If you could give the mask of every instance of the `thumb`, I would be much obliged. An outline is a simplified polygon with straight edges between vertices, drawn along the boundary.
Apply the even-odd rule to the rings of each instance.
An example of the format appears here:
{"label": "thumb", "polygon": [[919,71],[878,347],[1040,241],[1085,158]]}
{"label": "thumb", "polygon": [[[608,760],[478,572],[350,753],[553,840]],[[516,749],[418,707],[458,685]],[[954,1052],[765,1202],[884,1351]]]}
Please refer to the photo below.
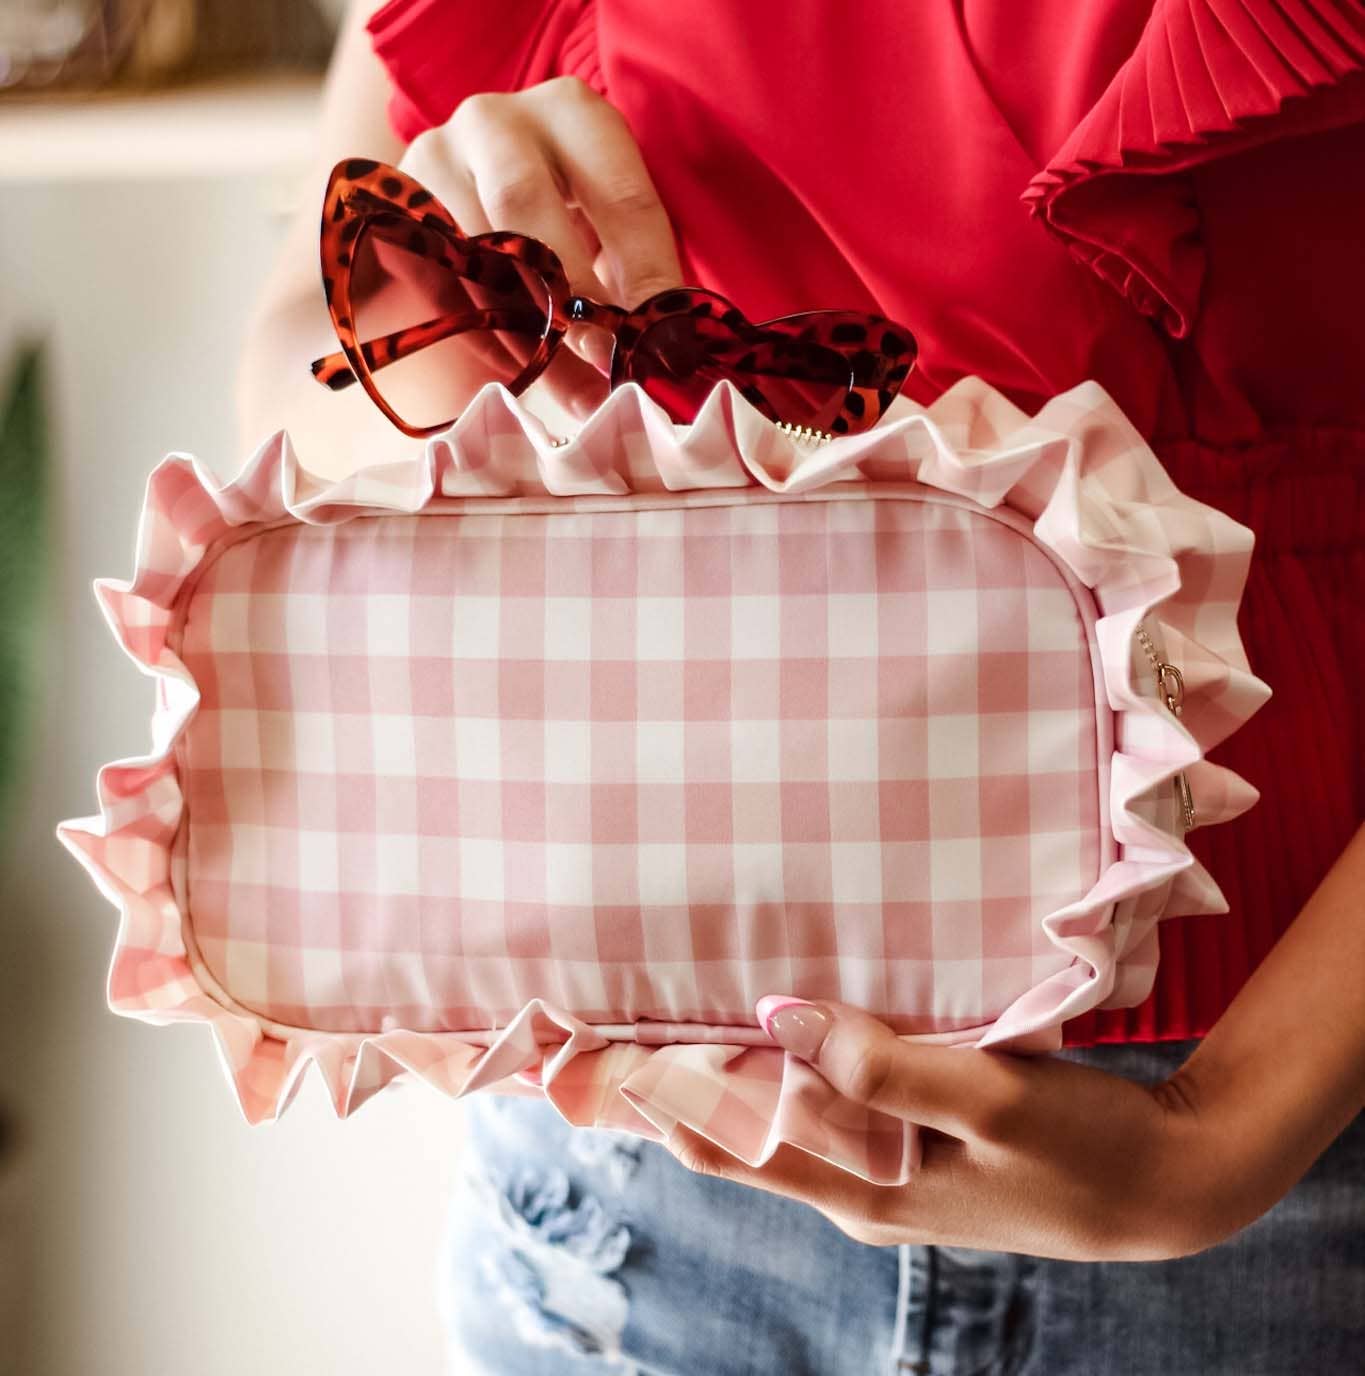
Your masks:
{"label": "thumb", "polygon": [[759,1000],[755,1010],[768,1035],[783,1048],[809,1062],[842,1095],[866,1107],[959,1137],[976,1136],[1002,1107],[1012,1104],[1018,1091],[1017,1081],[999,1055],[966,1047],[919,1044],[902,1039],[883,1023],[861,1009],[831,1001],[815,1003],[786,996],[771,995]]}

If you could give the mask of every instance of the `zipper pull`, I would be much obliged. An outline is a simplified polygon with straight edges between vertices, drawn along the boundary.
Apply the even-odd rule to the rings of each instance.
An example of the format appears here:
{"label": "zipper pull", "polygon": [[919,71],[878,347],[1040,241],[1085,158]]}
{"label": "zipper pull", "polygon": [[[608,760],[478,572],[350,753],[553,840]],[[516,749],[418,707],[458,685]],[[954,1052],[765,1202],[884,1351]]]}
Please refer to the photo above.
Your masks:
{"label": "zipper pull", "polygon": [[[1136,629],[1136,635],[1151,663],[1156,677],[1158,696],[1169,711],[1177,718],[1181,717],[1184,693],[1183,675],[1178,667],[1160,658],[1150,635],[1140,623]],[[1194,826],[1196,817],[1191,791],[1183,771],[1175,776],[1175,784],[1185,831]]]}
{"label": "zipper pull", "polygon": [[1167,708],[1177,717],[1181,716],[1184,692],[1183,676],[1177,667],[1167,662],[1159,661],[1155,666],[1157,674],[1159,691]]}

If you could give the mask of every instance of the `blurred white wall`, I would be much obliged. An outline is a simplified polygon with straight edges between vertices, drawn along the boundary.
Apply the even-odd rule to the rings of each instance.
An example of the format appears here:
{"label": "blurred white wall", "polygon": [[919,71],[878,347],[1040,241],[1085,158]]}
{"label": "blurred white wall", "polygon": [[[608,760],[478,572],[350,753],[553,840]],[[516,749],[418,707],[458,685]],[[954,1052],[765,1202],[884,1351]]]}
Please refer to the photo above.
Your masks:
{"label": "blurred white wall", "polygon": [[[440,1372],[434,1262],[462,1112],[421,1087],[386,1092],[346,1123],[337,1123],[314,1081],[277,1126],[251,1129],[242,1123],[205,1029],[148,1027],[108,1013],[103,988],[116,914],[52,837],[57,820],[93,811],[95,770],[104,761],[146,751],[152,687],[118,651],[89,594],[94,576],[128,576],[144,477],[166,450],[192,451],[225,478],[237,469],[231,382],[245,317],[281,230],[282,189],[295,185],[311,104],[297,97],[252,158],[196,159],[192,140],[181,163],[163,167],[93,121],[72,137],[81,156],[45,164],[14,117],[0,109],[0,363],[20,333],[45,340],[54,425],[52,625],[43,709],[19,832],[0,849],[0,1095],[17,1109],[26,1142],[18,1214],[33,1226],[28,1240],[6,1240],[0,1258],[20,1299],[17,1331],[0,1334],[0,1367],[31,1376],[294,1376]],[[252,138],[239,113],[232,139]]]}

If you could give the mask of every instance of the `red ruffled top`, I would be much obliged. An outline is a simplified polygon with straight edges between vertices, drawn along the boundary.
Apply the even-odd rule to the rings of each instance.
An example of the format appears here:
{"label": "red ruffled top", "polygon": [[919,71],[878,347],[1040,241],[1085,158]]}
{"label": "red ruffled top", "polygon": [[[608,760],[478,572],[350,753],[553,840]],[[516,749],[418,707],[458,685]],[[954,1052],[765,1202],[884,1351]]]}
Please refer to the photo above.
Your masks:
{"label": "red ruffled top", "polygon": [[978,375],[1026,410],[1090,377],[1102,383],[1149,441],[1181,488],[1254,529],[1258,538],[1239,626],[1253,669],[1276,690],[1271,703],[1211,756],[1259,787],[1262,801],[1237,821],[1191,833],[1190,847],[1220,883],[1232,911],[1163,922],[1156,988],[1140,1007],[1089,1013],[1066,1024],[1066,1044],[1192,1038],[1209,1029],[1329,869],[1365,813],[1365,386],[1365,176],[1365,7],[1345,0],[971,0],[949,6],[863,0],[856,6],[690,0],[686,24],[654,0],[392,0],[370,21],[375,48],[393,78],[392,122],[404,138],[445,119],[468,93],[518,90],[562,73],[577,74],[625,114],[672,220],[688,280],[726,293],[754,320],[817,307],[877,309],[915,329],[922,353],[906,393],[927,405],[963,375]]}

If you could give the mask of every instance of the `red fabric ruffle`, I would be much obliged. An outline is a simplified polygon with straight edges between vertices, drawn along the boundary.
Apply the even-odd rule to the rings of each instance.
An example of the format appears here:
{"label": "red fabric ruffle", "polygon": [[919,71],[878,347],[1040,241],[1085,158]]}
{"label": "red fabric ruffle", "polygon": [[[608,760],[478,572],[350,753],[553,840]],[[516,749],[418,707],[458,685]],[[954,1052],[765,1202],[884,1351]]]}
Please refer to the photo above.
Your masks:
{"label": "red fabric ruffle", "polygon": [[1187,171],[1203,162],[1244,152],[1266,142],[1365,121],[1365,8],[1351,0],[1159,0],[1135,50],[1046,167],[1034,177],[1021,198],[1071,252],[1175,338],[1187,337],[1197,316],[1206,264],[1194,187]]}

